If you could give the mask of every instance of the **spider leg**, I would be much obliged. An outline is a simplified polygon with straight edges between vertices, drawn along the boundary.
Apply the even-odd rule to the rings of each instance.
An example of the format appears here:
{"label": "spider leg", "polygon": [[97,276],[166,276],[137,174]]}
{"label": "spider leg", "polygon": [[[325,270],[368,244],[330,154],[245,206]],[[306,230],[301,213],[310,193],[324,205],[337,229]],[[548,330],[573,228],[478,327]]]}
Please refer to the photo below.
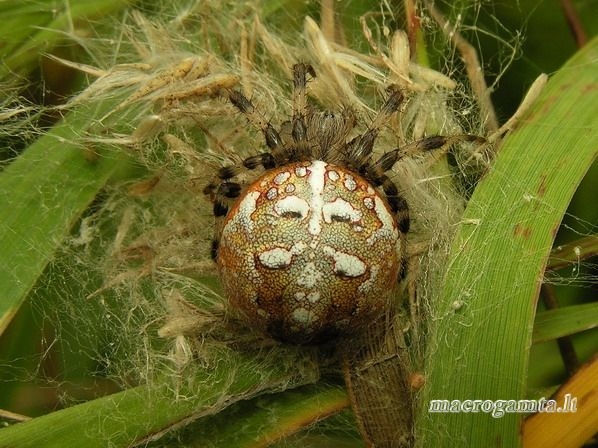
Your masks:
{"label": "spider leg", "polygon": [[227,181],[221,183],[216,189],[213,201],[213,212],[216,218],[225,217],[228,212],[230,200],[240,196],[242,189],[241,184],[235,182]]}
{"label": "spider leg", "polygon": [[[368,180],[376,187],[381,187],[385,195],[391,211],[395,213],[397,225],[399,230],[401,247],[405,247],[406,237],[410,227],[409,207],[407,202],[404,197],[400,194],[395,184],[386,173],[393,167],[396,162],[405,157],[409,157],[419,152],[424,152],[441,149],[446,150],[456,143],[463,142],[472,142],[481,144],[486,141],[483,137],[465,134],[451,136],[431,136],[383,154],[376,162],[370,165],[364,165],[362,171]],[[406,256],[402,262],[400,273],[400,280],[406,276],[408,262]]]}
{"label": "spider leg", "polygon": [[213,203],[217,192],[219,187],[223,181],[225,182],[233,178],[238,175],[241,170],[238,166],[233,165],[229,165],[220,168],[217,172],[217,174],[213,180],[209,184],[205,186],[203,190],[203,194],[208,195]]}
{"label": "spider leg", "polygon": [[306,140],[307,134],[307,129],[305,119],[307,112],[306,87],[307,83],[307,75],[309,75],[313,78],[317,77],[315,71],[311,65],[303,63],[298,63],[293,66],[293,96],[292,100],[293,104],[292,127],[292,136],[295,142],[300,142]]}
{"label": "spider leg", "polygon": [[216,230],[214,239],[212,240],[211,251],[211,256],[214,261],[217,257],[219,242],[219,237],[221,228],[229,209],[229,204],[241,194],[242,188],[240,183],[229,181],[223,181],[217,188],[214,194],[213,205],[213,213],[216,219]]}
{"label": "spider leg", "polygon": [[252,102],[239,91],[235,90],[228,90],[229,98],[230,102],[242,113],[246,116],[249,122],[263,133],[265,138],[266,144],[272,151],[279,149],[282,145],[281,137],[271,124],[258,109],[254,106]]}
{"label": "spider leg", "polygon": [[[246,116],[249,122],[264,134],[266,145],[273,151],[248,157],[239,165],[228,165],[219,169],[214,179],[203,189],[203,193],[209,197],[213,204],[213,211],[217,219],[225,216],[228,212],[228,202],[226,198],[230,199],[239,196],[241,189],[241,184],[230,181],[246,169],[252,170],[260,166],[269,170],[285,160],[276,160],[282,158],[282,141],[279,134],[271,124],[241,92],[233,90],[228,90],[229,100],[236,108]],[[211,250],[214,254],[217,249]]]}
{"label": "spider leg", "polygon": [[372,152],[374,144],[380,130],[389,120],[393,113],[397,111],[404,99],[402,92],[395,86],[390,86],[388,90],[390,94],[386,101],[370,125],[368,130],[363,134],[355,138],[348,144],[349,148],[346,162],[360,172],[362,172]]}
{"label": "spider leg", "polygon": [[[203,189],[203,193],[211,198],[212,202],[214,202],[214,198],[218,189],[222,182],[226,182],[233,178],[242,172],[242,167],[235,165],[227,165],[219,169],[215,178]],[[264,153],[248,157],[241,164],[247,169],[252,170],[261,165],[264,169],[270,169],[276,167],[276,161],[271,153]]]}
{"label": "spider leg", "polygon": [[[248,157],[239,165],[228,165],[219,169],[214,179],[203,189],[203,193],[210,197],[213,204],[213,212],[216,219],[216,236],[212,242],[211,255],[214,260],[217,256],[220,231],[232,200],[240,196],[243,186],[239,183],[232,180],[245,169],[252,170],[260,166],[267,170],[286,162],[288,158],[285,154],[281,137],[271,124],[249,99],[240,92],[235,90],[228,90],[229,100],[239,111],[245,115],[250,123],[256,128],[262,131],[267,145],[271,152],[264,153]],[[296,71],[296,84],[303,85],[303,100],[299,100],[305,103],[304,95],[305,85],[301,78],[305,81],[305,73],[313,73],[313,68],[300,64]]]}
{"label": "spider leg", "polygon": [[410,225],[409,212],[409,208],[406,200],[399,192],[394,182],[383,172],[374,173],[370,171],[368,174],[368,179],[375,187],[381,187],[387,199],[388,204],[391,210],[396,216],[397,225],[401,233],[406,234],[409,230]]}
{"label": "spider leg", "polygon": [[271,153],[262,153],[253,156],[247,157],[243,162],[243,166],[248,169],[252,170],[261,165],[264,169],[270,169],[276,167],[276,161]]}
{"label": "spider leg", "polygon": [[303,63],[298,63],[293,66],[293,95],[292,99],[293,105],[291,125],[291,134],[294,144],[288,146],[286,151],[288,162],[305,160],[311,159],[313,155],[310,143],[308,141],[307,112],[306,88],[309,74],[312,78],[316,76],[314,69],[311,65]]}
{"label": "spider leg", "polygon": [[[405,198],[400,194],[396,185],[384,172],[378,171],[379,172],[368,171],[368,179],[375,187],[381,187],[385,195],[391,211],[395,214],[395,218],[399,232],[399,243],[405,255],[406,239],[407,233],[409,232],[410,226],[409,206]],[[399,280],[403,280],[406,276],[408,265],[407,257],[403,256],[399,272]]]}
{"label": "spider leg", "polygon": [[487,141],[483,137],[467,134],[460,134],[451,136],[432,136],[413,142],[402,147],[397,148],[382,155],[369,169],[375,172],[385,172],[391,169],[395,163],[403,158],[412,156],[418,153],[423,153],[439,149],[441,153],[446,151],[454,144],[462,142],[468,142],[482,144]]}

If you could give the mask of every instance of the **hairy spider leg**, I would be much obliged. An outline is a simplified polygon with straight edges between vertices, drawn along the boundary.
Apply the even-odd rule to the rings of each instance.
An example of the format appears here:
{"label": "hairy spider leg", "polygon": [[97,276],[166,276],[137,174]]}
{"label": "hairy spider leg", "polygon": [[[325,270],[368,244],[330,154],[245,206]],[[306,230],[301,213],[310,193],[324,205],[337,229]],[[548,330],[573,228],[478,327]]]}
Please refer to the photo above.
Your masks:
{"label": "hairy spider leg", "polygon": [[467,134],[457,134],[459,135],[445,136],[437,135],[424,138],[400,147],[394,149],[384,154],[374,163],[370,166],[371,174],[375,176],[378,173],[383,173],[390,170],[397,162],[404,158],[411,157],[419,153],[425,153],[431,151],[439,150],[440,155],[445,152],[453,145],[462,142],[467,142],[481,144],[485,143],[486,139],[479,136]]}
{"label": "hairy spider leg", "polygon": [[345,163],[359,173],[364,174],[365,168],[369,162],[375,141],[381,129],[390,119],[393,113],[397,111],[404,99],[404,94],[394,85],[386,89],[391,93],[365,133],[354,138],[348,145],[349,148],[346,157]]}
{"label": "hairy spider leg", "polygon": [[262,132],[265,138],[266,145],[273,151],[274,151],[282,146],[282,142],[279,134],[264,116],[253,104],[248,98],[239,91],[235,90],[229,90],[228,92],[230,101],[239,111],[245,115],[251,124]]}
{"label": "hairy spider leg", "polygon": [[[446,151],[453,145],[460,142],[469,142],[481,144],[486,141],[483,137],[467,134],[461,134],[452,136],[431,136],[408,144],[397,148],[382,155],[377,161],[370,165],[365,165],[363,169],[363,174],[376,186],[381,186],[388,200],[390,206],[393,212],[397,213],[399,228],[406,233],[409,229],[407,205],[403,198],[399,196],[398,190],[394,184],[385,173],[390,170],[399,161],[404,158],[413,156],[418,153],[423,153],[438,150],[442,153]],[[407,210],[401,220],[402,209]]]}
{"label": "hairy spider leg", "polygon": [[[255,107],[251,101],[240,92],[235,90],[227,90],[230,102],[242,113],[246,116],[249,122],[256,128],[262,131],[266,144],[271,151],[246,158],[241,165],[250,171],[260,166],[267,170],[285,162],[282,141],[279,134],[259,110]],[[242,166],[230,165],[219,169],[215,179],[204,188],[203,193],[209,196],[213,203],[213,212],[217,220],[217,227],[221,225],[221,221],[228,213],[230,202],[241,194],[242,185],[231,180],[242,172]],[[214,240],[212,246],[212,257],[216,258],[218,242]]]}
{"label": "hairy spider leg", "polygon": [[[483,138],[478,136],[465,134],[450,136],[431,136],[395,149],[384,154],[374,163],[365,167],[365,176],[376,186],[381,187],[384,192],[391,209],[395,214],[398,227],[401,233],[401,244],[405,243],[406,236],[410,227],[409,207],[407,202],[404,197],[400,194],[395,184],[386,173],[400,160],[406,157],[410,157],[418,153],[422,153],[439,150],[441,153],[447,151],[452,145],[462,142],[469,142],[481,144],[487,141]],[[399,277],[404,278],[408,269],[407,262],[407,258],[404,258]]]}
{"label": "hairy spider leg", "polygon": [[311,65],[303,63],[298,63],[293,66],[293,95],[292,100],[293,104],[292,119],[292,137],[295,142],[301,142],[306,140],[307,136],[307,128],[305,120],[307,113],[307,102],[306,97],[307,75],[309,74],[313,78],[317,77],[315,71]]}
{"label": "hairy spider leg", "polygon": [[[306,141],[307,133],[305,118],[307,111],[306,95],[307,75],[316,76],[314,69],[310,64],[299,63],[293,66],[293,105],[292,136],[297,145],[293,148],[285,148],[279,133],[247,97],[237,90],[227,90],[229,100],[239,111],[245,115],[251,125],[263,133],[266,145],[271,151],[251,156],[243,160],[242,164],[246,169],[253,170],[260,166],[267,170],[309,155],[309,147]],[[216,178],[204,188],[204,194],[209,195],[213,202],[213,212],[217,220],[216,227],[221,227],[224,218],[228,212],[230,202],[239,196],[242,190],[241,184],[231,180],[243,171],[240,166],[231,165],[219,168]],[[216,237],[212,243],[211,255],[214,260],[217,256],[218,241]]]}
{"label": "hairy spider leg", "polygon": [[[250,123],[264,134],[266,144],[271,152],[250,156],[243,161],[243,165],[248,169],[254,169],[261,165],[264,169],[269,169],[306,158],[310,155],[308,145],[304,144],[296,148],[285,148],[279,133],[258,109],[254,106],[252,102],[240,92],[235,90],[228,91],[230,101],[239,111],[245,115]],[[292,134],[293,140],[297,143],[305,142],[307,138],[307,130],[306,119],[307,111],[306,88],[308,80],[308,75],[315,79],[316,73],[312,66],[304,63],[298,63],[293,66],[293,101]]]}

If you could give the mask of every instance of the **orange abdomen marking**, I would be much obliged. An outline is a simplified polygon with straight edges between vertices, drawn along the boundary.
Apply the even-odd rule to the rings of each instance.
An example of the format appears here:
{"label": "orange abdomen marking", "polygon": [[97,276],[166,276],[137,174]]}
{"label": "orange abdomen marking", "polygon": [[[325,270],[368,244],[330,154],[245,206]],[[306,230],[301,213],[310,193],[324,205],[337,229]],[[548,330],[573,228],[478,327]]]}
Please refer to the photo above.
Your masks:
{"label": "orange abdomen marking", "polygon": [[321,161],[294,163],[270,170],[249,186],[227,214],[222,231],[217,260],[225,292],[232,307],[253,326],[280,340],[300,344],[321,342],[341,334],[349,334],[368,323],[383,312],[396,282],[403,251],[396,222],[386,202],[368,181],[347,169]]}

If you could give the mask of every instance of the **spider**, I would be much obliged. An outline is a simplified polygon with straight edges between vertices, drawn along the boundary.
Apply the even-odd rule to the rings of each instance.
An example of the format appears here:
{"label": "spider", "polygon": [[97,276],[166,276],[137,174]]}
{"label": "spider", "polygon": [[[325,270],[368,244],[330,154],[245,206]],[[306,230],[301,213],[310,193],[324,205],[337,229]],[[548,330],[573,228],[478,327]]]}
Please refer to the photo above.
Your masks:
{"label": "spider", "polygon": [[[387,99],[365,132],[351,139],[347,137],[356,124],[356,117],[349,108],[336,113],[315,110],[306,103],[306,83],[317,75],[311,64],[299,63],[293,66],[292,118],[277,131],[250,100],[237,90],[227,90],[228,99],[264,136],[268,151],[248,157],[238,166],[223,166],[203,191],[212,199],[216,225],[215,237],[212,244],[212,257],[216,261],[226,297],[232,307],[253,327],[280,341],[296,344],[318,344],[359,331],[388,309],[391,292],[406,273],[406,236],[410,225],[408,204],[386,173],[400,160],[415,153],[444,148],[461,141],[480,142],[481,138],[473,135],[431,136],[385,153],[377,158],[372,157],[374,144],[381,129],[403,102],[404,96],[396,86],[389,86]],[[264,172],[251,183],[242,183],[240,174],[261,168]]]}

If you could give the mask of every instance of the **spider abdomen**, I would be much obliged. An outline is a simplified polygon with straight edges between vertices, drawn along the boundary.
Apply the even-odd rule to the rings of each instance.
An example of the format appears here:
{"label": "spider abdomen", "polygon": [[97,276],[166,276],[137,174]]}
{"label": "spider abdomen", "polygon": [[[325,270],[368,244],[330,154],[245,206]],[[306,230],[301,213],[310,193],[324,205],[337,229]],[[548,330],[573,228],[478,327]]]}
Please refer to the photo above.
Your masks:
{"label": "spider abdomen", "polygon": [[386,308],[389,295],[396,283],[403,252],[399,230],[387,203],[367,180],[345,168],[321,161],[293,163],[269,170],[248,187],[227,214],[220,237],[217,260],[225,292],[233,309],[237,310],[251,325],[282,341],[301,344],[322,342],[337,335],[350,333],[367,324]]}

